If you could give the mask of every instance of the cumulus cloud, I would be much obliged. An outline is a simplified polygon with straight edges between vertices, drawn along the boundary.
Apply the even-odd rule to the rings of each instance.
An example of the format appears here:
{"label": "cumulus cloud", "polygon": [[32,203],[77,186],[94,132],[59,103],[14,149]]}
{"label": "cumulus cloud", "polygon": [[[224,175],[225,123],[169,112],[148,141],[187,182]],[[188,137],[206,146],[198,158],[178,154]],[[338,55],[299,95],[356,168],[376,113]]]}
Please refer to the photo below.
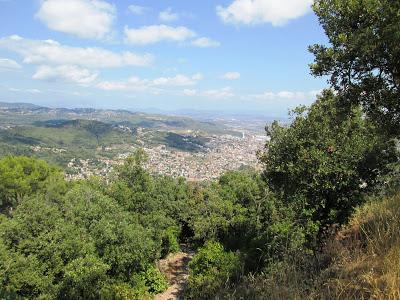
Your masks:
{"label": "cumulus cloud", "polygon": [[66,46],[52,40],[36,40],[26,39],[16,35],[7,37],[0,38],[0,48],[4,48],[19,54],[23,57],[23,62],[30,64],[43,64],[66,65],[75,65],[90,68],[109,68],[127,66],[147,66],[151,64],[154,57],[150,54],[138,54],[128,51],[117,53],[97,47],[76,47]]}
{"label": "cumulus cloud", "polygon": [[240,74],[239,72],[228,72],[224,74],[220,77],[223,79],[230,80],[234,80],[239,79],[241,75]]}
{"label": "cumulus cloud", "polygon": [[184,89],[183,92],[184,95],[187,96],[194,96],[198,95],[198,91],[195,89]]}
{"label": "cumulus cloud", "polygon": [[11,59],[4,58],[0,58],[0,69],[12,70],[21,69],[21,65],[19,64],[15,61]]}
{"label": "cumulus cloud", "polygon": [[181,42],[196,36],[196,33],[189,29],[185,27],[181,26],[177,27],[173,27],[165,25],[152,25],[150,26],[146,26],[139,28],[130,28],[126,26],[124,30],[125,34],[125,42],[131,44],[136,44],[140,45],[153,44],[162,41],[170,41]]}
{"label": "cumulus cloud", "polygon": [[203,93],[205,96],[215,98],[229,98],[234,96],[234,94],[231,87],[223,87],[225,88],[207,90]]}
{"label": "cumulus cloud", "polygon": [[322,91],[318,90],[307,91],[309,92],[299,91],[281,91],[275,92],[269,91],[263,92],[265,93],[251,95],[250,98],[261,100],[306,100],[313,99]]}
{"label": "cumulus cloud", "polygon": [[175,21],[179,19],[179,14],[174,12],[173,12],[171,8],[167,8],[166,10],[162,11],[159,13],[159,17],[160,21],[165,22],[171,22]]}
{"label": "cumulus cloud", "polygon": [[194,89],[185,89],[183,90],[183,94],[184,96],[193,97],[199,97],[212,98],[221,99],[234,97],[235,95],[233,92],[231,87],[225,87],[221,88],[215,89],[210,89],[202,91],[201,91]]}
{"label": "cumulus cloud", "polygon": [[153,79],[142,79],[138,77],[131,77],[124,81],[102,81],[97,84],[97,87],[104,90],[152,90],[160,88],[176,87],[189,86],[195,85],[204,77],[198,73],[190,76],[179,74],[175,76],[171,77],[161,77]]}
{"label": "cumulus cloud", "polygon": [[203,77],[201,74],[197,73],[190,77],[183,75],[179,74],[173,77],[161,77],[156,79],[152,81],[152,85],[155,86],[182,86],[195,85],[198,81],[203,79]]}
{"label": "cumulus cloud", "polygon": [[290,20],[303,16],[309,11],[313,0],[234,0],[228,7],[217,6],[217,13],[223,22],[237,24],[244,24],[248,25],[264,23],[270,23],[274,26],[278,26],[286,24]]}
{"label": "cumulus cloud", "polygon": [[192,45],[203,48],[214,47],[219,47],[220,45],[220,43],[211,39],[204,37],[200,37],[202,38],[198,38],[192,41]]}
{"label": "cumulus cloud", "polygon": [[96,87],[103,90],[113,91],[138,90],[145,90],[149,87],[148,86],[146,82],[137,77],[132,77],[125,81],[102,81],[97,84]]}
{"label": "cumulus cloud", "polygon": [[101,39],[111,32],[116,10],[114,5],[102,0],[44,0],[41,4],[40,8],[36,15],[36,17],[50,29],[74,35],[81,38],[96,39]]}
{"label": "cumulus cloud", "polygon": [[12,88],[7,89],[12,92],[25,93],[33,94],[37,94],[42,93],[42,91],[38,89],[28,89]]}
{"label": "cumulus cloud", "polygon": [[36,72],[32,78],[37,80],[60,81],[80,84],[81,85],[87,85],[91,84],[97,80],[98,74],[97,72],[93,72],[87,69],[76,66],[58,66],[54,67],[50,66],[39,66]]}
{"label": "cumulus cloud", "polygon": [[149,9],[148,7],[137,5],[136,5],[133,4],[128,6],[128,10],[133,14],[138,15],[142,15],[146,13]]}
{"label": "cumulus cloud", "polygon": [[[220,46],[220,43],[211,39],[204,37],[197,38],[197,33],[190,29],[186,27],[182,26],[175,27],[162,24],[163,25],[158,25],[144,26],[140,28],[130,28],[126,25],[124,29],[125,37],[125,43],[130,44],[143,45],[154,44],[162,41],[177,42],[183,42],[188,41],[191,45],[204,48],[209,47],[216,47]],[[195,39],[191,41],[191,39]]]}

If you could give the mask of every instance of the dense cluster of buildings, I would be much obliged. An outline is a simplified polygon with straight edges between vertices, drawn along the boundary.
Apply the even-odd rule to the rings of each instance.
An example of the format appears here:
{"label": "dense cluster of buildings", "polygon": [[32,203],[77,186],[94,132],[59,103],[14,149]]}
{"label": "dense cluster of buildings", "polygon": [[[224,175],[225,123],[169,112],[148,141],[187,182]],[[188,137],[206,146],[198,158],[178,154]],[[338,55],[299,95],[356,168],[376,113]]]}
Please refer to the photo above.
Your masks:
{"label": "dense cluster of buildings", "polygon": [[39,152],[46,151],[56,153],[64,153],[68,151],[66,149],[50,147],[44,147],[36,145],[37,146],[30,146],[30,149],[34,152]]}
{"label": "dense cluster of buildings", "polygon": [[164,174],[176,177],[184,177],[190,180],[207,180],[217,178],[224,172],[230,170],[236,170],[242,167],[247,167],[258,168],[257,151],[262,149],[266,139],[262,136],[247,135],[241,138],[227,135],[215,136],[211,137],[211,141],[206,145],[206,151],[194,153],[173,150],[169,149],[162,145],[151,149],[145,149],[149,156],[149,168],[156,173]]}
{"label": "dense cluster of buildings", "polygon": [[[149,159],[146,166],[152,173],[168,175],[175,177],[183,177],[195,181],[215,179],[228,170],[236,170],[244,167],[259,168],[257,156],[257,151],[261,150],[265,143],[265,136],[243,133],[243,137],[237,137],[229,135],[215,136],[210,137],[210,141],[206,145],[205,150],[200,152],[191,152],[181,151],[169,148],[164,145],[149,147],[144,146],[143,149],[147,152]],[[93,175],[102,176],[108,176],[115,165],[122,164],[125,158],[129,156],[132,152],[126,152],[119,155],[113,159],[102,159],[90,160],[74,159],[68,164],[69,174],[67,175],[69,179],[80,179],[89,177]]]}

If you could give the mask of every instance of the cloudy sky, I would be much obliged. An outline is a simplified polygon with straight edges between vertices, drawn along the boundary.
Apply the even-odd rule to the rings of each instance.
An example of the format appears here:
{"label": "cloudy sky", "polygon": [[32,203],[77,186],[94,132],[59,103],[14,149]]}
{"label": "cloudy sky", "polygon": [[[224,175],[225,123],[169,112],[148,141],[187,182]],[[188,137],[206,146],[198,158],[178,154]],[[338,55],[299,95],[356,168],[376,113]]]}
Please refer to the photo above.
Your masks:
{"label": "cloudy sky", "polygon": [[313,59],[306,49],[309,44],[326,42],[324,35],[310,7],[312,0],[162,0],[0,0],[0,101],[15,102],[28,102],[56,107],[92,107],[146,110],[153,108],[168,111],[187,109],[213,111],[259,113],[275,116],[285,115],[289,107],[311,103],[315,98],[315,94],[326,85],[325,80],[313,78],[309,73],[308,65]]}

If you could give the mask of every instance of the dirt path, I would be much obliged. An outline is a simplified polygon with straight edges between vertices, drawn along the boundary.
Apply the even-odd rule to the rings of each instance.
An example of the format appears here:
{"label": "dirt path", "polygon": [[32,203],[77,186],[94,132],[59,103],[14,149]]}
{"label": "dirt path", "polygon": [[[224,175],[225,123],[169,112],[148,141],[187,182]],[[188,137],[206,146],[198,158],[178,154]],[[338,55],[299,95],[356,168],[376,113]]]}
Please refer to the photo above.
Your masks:
{"label": "dirt path", "polygon": [[188,273],[188,264],[192,258],[194,253],[190,251],[186,251],[169,255],[168,257],[164,259],[159,261],[158,266],[161,272],[166,276],[168,281],[170,285],[168,289],[164,292],[155,296],[154,300],[161,300],[182,299],[182,296],[187,283]]}

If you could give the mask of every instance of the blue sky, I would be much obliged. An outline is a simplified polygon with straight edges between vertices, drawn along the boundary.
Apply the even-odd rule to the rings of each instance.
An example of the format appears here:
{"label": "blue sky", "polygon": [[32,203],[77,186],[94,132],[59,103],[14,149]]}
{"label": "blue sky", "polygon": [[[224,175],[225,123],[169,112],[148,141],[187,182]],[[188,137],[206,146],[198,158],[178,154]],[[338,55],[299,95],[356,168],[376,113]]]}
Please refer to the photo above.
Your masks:
{"label": "blue sky", "polygon": [[141,110],[152,108],[168,111],[174,111],[184,109],[218,111],[230,113],[260,113],[271,116],[284,116],[290,107],[313,102],[316,93],[326,86],[326,79],[311,77],[308,65],[313,60],[306,47],[314,43],[326,43],[326,39],[310,6],[312,0],[222,0],[182,1],[68,0],[0,0],[0,101],[27,102],[56,107],[78,107],[123,108]]}

